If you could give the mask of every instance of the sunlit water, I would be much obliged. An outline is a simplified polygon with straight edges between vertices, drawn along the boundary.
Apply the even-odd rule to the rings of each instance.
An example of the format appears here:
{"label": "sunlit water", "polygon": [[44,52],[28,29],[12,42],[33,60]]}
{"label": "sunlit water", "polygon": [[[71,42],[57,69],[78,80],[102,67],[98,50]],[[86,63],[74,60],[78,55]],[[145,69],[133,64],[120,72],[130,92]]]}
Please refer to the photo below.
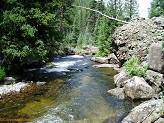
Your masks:
{"label": "sunlit water", "polygon": [[[44,86],[40,87],[35,91],[31,92],[31,95],[26,96],[26,101],[22,102],[18,101],[16,103],[20,105],[16,105],[18,108],[17,112],[15,112],[15,116],[19,117],[28,118],[39,118],[39,121],[35,120],[34,122],[43,123],[104,123],[111,123],[118,122],[123,114],[127,113],[133,106],[133,103],[126,100],[122,100],[112,97],[107,94],[107,90],[114,88],[113,75],[117,74],[112,70],[108,68],[97,68],[91,67],[96,63],[89,61],[90,57],[84,57],[76,55],[72,55],[74,56],[69,56],[61,58],[55,58],[53,63],[56,67],[49,68],[35,69],[28,71],[26,75],[24,75],[28,80],[30,79],[34,81],[45,81],[48,83]],[[12,112],[9,113],[12,114]]]}

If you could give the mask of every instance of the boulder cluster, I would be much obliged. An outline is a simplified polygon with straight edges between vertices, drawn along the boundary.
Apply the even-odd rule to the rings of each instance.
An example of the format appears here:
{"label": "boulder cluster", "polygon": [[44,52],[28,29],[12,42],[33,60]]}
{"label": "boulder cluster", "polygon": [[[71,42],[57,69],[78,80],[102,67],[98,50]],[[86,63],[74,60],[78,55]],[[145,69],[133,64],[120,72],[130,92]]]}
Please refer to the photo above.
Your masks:
{"label": "boulder cluster", "polygon": [[118,59],[119,61],[120,66],[133,55],[135,55],[141,58],[142,62],[143,61],[147,60],[147,55],[149,51],[150,46],[152,43],[156,43],[161,41],[163,40],[162,37],[164,26],[164,18],[162,17],[156,17],[149,20],[143,20],[135,19],[121,27],[116,30],[113,36],[113,51]]}
{"label": "boulder cluster", "polygon": [[[109,94],[114,96],[120,99],[129,98],[134,100],[143,99],[149,100],[132,109],[130,113],[123,119],[122,123],[149,123],[153,122],[156,123],[160,123],[164,122],[164,100],[161,98],[164,96],[162,92],[164,85],[164,50],[162,47],[163,40],[164,40],[162,36],[164,32],[164,17],[156,17],[151,19],[145,20],[141,19],[135,19],[123,26],[118,28],[115,32],[113,36],[113,52],[107,59],[106,57],[105,63],[111,64],[118,65],[120,69],[119,68],[118,74],[114,76],[114,80],[116,88],[108,91]],[[126,69],[123,65],[126,61],[130,59],[134,55],[141,59],[142,65],[143,66],[148,68],[144,77],[135,76],[131,77],[126,73]],[[91,59],[99,62],[95,57]]]}

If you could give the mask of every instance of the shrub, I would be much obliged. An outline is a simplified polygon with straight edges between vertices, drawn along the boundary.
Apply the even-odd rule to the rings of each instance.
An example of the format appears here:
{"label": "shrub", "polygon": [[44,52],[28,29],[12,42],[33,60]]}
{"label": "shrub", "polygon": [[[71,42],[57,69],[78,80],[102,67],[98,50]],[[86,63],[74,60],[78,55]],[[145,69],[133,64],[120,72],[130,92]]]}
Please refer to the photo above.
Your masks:
{"label": "shrub", "polygon": [[5,72],[3,67],[0,67],[0,81],[4,79],[5,76]]}
{"label": "shrub", "polygon": [[124,63],[124,65],[126,69],[127,74],[130,76],[140,76],[145,77],[146,71],[147,71],[147,67],[144,67],[142,66],[140,61],[138,57],[136,56],[132,56],[129,60]]}

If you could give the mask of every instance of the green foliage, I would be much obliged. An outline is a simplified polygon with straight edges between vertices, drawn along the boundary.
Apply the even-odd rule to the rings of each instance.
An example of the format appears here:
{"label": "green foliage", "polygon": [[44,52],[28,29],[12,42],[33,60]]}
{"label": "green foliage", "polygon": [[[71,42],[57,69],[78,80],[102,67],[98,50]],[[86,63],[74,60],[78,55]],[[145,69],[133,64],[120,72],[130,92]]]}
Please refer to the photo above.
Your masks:
{"label": "green foliage", "polygon": [[125,13],[125,18],[129,21],[131,19],[135,17],[138,17],[139,15],[139,5],[137,4],[137,0],[125,0],[124,11],[125,11],[124,15]]}
{"label": "green foliage", "polygon": [[151,6],[149,10],[149,16],[150,18],[155,17],[164,16],[164,1],[162,0],[154,0],[151,2]]}
{"label": "green foliage", "polygon": [[[64,40],[63,40],[67,33],[69,32],[70,26],[72,23],[71,19],[72,12],[71,14],[72,7],[71,5],[73,1],[71,0],[64,1],[58,0],[41,1],[39,0],[32,1],[32,0],[27,1],[17,0],[2,0],[0,7],[0,32],[1,30],[0,39],[0,59],[4,59],[6,67],[10,66],[16,64],[22,65],[28,62],[38,62],[48,60],[52,53],[56,51],[57,52],[62,46]],[[11,68],[13,67],[8,67]]]}
{"label": "green foliage", "polygon": [[5,72],[4,68],[0,66],[0,81],[2,81],[3,80],[5,76]]}
{"label": "green foliage", "polygon": [[147,70],[147,68],[143,67],[140,62],[139,58],[135,56],[132,56],[131,58],[124,63],[124,65],[126,69],[127,74],[130,76],[140,76],[145,77],[146,72]]}

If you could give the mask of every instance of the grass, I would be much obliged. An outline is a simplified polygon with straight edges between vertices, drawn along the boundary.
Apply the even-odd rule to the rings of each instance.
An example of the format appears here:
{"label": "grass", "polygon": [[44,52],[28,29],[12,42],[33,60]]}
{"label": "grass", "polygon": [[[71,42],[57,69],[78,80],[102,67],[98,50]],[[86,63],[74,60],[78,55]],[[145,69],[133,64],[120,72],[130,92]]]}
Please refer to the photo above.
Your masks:
{"label": "grass", "polygon": [[126,69],[127,74],[130,76],[138,76],[145,77],[147,69],[147,67],[144,67],[142,66],[140,61],[138,57],[136,56],[132,56],[129,60],[124,63],[124,65]]}

